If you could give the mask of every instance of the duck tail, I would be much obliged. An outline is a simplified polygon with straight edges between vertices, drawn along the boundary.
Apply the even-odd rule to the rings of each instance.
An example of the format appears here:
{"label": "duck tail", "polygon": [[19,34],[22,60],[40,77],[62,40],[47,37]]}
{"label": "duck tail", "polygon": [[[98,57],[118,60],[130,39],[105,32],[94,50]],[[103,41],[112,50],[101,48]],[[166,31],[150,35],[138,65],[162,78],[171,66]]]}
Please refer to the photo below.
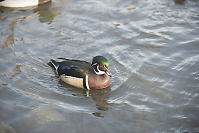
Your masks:
{"label": "duck tail", "polygon": [[57,69],[59,66],[59,62],[58,62],[54,60],[52,58],[48,64],[56,70],[57,70]]}

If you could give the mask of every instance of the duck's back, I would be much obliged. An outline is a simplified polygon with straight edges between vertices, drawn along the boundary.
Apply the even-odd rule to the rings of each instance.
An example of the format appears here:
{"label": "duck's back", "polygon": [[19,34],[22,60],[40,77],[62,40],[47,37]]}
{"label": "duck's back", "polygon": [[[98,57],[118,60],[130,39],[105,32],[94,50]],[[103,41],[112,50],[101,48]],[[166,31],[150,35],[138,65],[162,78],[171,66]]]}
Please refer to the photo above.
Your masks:
{"label": "duck's back", "polygon": [[92,67],[91,68],[91,64],[85,61],[75,60],[65,60],[67,61],[58,62],[59,64],[59,66],[57,70],[58,74],[58,75],[62,75],[65,74],[66,76],[70,76],[79,78],[83,78],[87,75],[91,73],[94,73],[94,71]]}

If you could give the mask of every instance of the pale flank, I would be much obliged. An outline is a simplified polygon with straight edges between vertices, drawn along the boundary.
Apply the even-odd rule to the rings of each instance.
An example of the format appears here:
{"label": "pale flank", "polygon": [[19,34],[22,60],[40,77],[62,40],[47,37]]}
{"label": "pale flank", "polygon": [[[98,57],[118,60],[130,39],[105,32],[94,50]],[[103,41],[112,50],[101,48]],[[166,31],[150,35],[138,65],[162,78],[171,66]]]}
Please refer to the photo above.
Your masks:
{"label": "pale flank", "polygon": [[61,75],[60,77],[62,81],[63,80],[66,84],[67,83],[78,88],[84,88],[83,83],[83,78],[78,78],[70,76]]}

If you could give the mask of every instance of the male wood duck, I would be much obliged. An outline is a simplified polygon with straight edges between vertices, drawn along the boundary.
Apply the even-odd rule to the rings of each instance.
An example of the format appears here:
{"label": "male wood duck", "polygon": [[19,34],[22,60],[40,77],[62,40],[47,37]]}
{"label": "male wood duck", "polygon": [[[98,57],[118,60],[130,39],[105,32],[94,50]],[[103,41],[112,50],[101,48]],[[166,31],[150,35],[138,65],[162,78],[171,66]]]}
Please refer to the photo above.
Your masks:
{"label": "male wood duck", "polygon": [[110,86],[110,80],[111,74],[108,72],[109,66],[108,60],[105,57],[101,56],[97,56],[93,57],[91,65],[89,62],[78,60],[74,60],[62,58],[58,58],[58,59],[62,59],[64,61],[58,62],[52,59],[51,59],[49,63],[56,71],[58,75],[59,75],[61,80],[68,84],[78,88],[84,88],[89,90],[92,89],[102,89],[107,87]]}
{"label": "male wood duck", "polygon": [[0,6],[9,7],[22,7],[35,6],[43,4],[52,1],[50,0],[0,0]]}

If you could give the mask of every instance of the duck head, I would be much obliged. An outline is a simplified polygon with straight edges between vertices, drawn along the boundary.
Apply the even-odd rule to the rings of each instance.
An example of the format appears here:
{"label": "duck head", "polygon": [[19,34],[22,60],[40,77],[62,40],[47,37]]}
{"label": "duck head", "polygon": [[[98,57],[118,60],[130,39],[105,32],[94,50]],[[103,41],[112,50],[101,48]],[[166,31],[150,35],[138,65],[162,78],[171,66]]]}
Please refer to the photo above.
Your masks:
{"label": "duck head", "polygon": [[93,56],[92,64],[91,64],[96,74],[100,75],[105,74],[105,73],[111,77],[111,74],[108,72],[109,68],[109,63],[107,59],[105,57],[101,56],[95,56],[94,58]]}

